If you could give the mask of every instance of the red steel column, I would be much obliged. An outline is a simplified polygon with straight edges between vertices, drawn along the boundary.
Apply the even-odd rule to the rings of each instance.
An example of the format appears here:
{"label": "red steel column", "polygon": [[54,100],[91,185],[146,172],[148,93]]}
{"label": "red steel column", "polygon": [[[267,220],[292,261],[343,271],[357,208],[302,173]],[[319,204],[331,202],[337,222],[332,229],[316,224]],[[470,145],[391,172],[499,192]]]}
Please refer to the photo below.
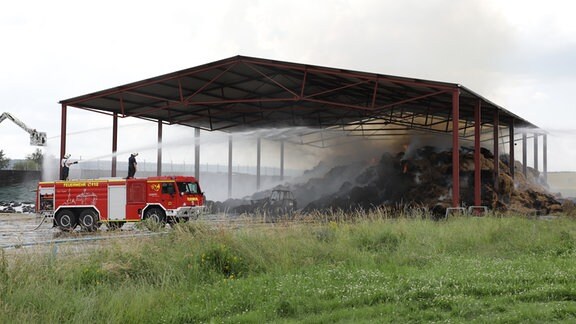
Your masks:
{"label": "red steel column", "polygon": [[66,140],[67,118],[67,106],[64,104],[62,104],[61,115],[61,133],[60,154],[60,158],[58,162],[59,174],[59,175],[58,179],[61,179],[62,173],[61,162],[63,158],[66,153]]}
{"label": "red steel column", "polygon": [[497,108],[494,113],[494,118],[493,141],[493,152],[494,158],[493,162],[494,166],[494,189],[497,195],[499,187],[499,176],[500,172],[499,165],[500,160],[499,159],[499,142],[498,144],[499,138],[499,111]]}
{"label": "red steel column", "polygon": [[452,92],[452,114],[453,118],[452,123],[452,138],[453,142],[452,155],[453,168],[452,177],[453,186],[452,191],[452,203],[453,207],[460,207],[460,177],[459,172],[460,170],[459,155],[459,93],[460,95],[459,89]]}
{"label": "red steel column", "polygon": [[158,130],[157,137],[157,176],[161,176],[162,174],[162,121],[159,119],[157,123],[157,132]]}
{"label": "red steel column", "polygon": [[474,109],[474,116],[475,120],[474,129],[474,189],[474,205],[479,207],[482,203],[481,194],[481,163],[480,154],[481,146],[480,148],[481,138],[480,140],[481,132],[481,101],[479,100],[476,104]]}
{"label": "red steel column", "polygon": [[117,148],[118,126],[118,114],[114,112],[113,117],[113,121],[112,152],[112,158],[111,173],[111,177],[116,177],[117,173]]}
{"label": "red steel column", "polygon": [[509,167],[511,176],[514,181],[515,175],[515,144],[514,131],[515,133],[514,126],[514,121],[513,119],[510,123],[509,128]]}

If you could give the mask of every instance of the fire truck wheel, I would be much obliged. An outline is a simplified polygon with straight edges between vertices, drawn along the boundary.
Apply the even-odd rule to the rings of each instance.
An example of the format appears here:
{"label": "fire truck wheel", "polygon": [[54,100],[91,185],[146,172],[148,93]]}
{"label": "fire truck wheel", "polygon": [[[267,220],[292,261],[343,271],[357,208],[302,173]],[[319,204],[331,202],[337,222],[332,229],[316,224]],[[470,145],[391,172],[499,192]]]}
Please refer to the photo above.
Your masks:
{"label": "fire truck wheel", "polygon": [[56,223],[61,230],[66,231],[73,231],[74,229],[77,225],[77,219],[75,214],[70,210],[61,210],[55,215],[55,219]]}
{"label": "fire truck wheel", "polygon": [[165,224],[166,222],[166,218],[163,210],[157,207],[154,207],[147,209],[144,215],[144,220],[149,219],[157,223],[161,224]]}
{"label": "fire truck wheel", "polygon": [[82,211],[80,215],[79,220],[80,225],[83,230],[91,232],[97,230],[98,226],[98,216],[96,212],[91,209],[87,209]]}

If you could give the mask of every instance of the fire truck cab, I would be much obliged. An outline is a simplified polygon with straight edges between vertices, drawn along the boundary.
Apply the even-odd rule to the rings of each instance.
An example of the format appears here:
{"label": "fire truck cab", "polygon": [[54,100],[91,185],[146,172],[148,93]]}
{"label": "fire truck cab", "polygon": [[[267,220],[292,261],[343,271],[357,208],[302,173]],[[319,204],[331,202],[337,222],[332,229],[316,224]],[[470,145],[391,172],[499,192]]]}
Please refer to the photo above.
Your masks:
{"label": "fire truck cab", "polygon": [[64,231],[72,231],[79,225],[85,231],[95,231],[103,222],[109,229],[117,229],[127,222],[137,222],[148,219],[160,223],[172,223],[197,219],[204,208],[205,198],[196,179],[190,176],[161,176],[155,177],[128,179],[113,178],[107,179],[80,180],[45,182],[40,182],[38,186],[36,204],[37,212],[48,217],[53,217],[53,225]]}

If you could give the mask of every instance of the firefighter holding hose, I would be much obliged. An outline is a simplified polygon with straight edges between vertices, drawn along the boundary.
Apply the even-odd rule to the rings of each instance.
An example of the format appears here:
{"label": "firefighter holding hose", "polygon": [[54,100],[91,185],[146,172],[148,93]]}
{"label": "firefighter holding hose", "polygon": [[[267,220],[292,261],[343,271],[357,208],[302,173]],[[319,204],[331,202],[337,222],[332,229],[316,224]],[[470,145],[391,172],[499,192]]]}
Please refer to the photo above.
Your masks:
{"label": "firefighter holding hose", "polygon": [[66,154],[61,161],[61,175],[60,180],[68,180],[69,174],[69,169],[71,165],[76,164],[79,162],[77,161],[70,161],[70,154]]}
{"label": "firefighter holding hose", "polygon": [[128,174],[127,179],[130,179],[134,178],[137,169],[137,165],[136,156],[139,154],[137,153],[132,153],[129,158],[128,165]]}

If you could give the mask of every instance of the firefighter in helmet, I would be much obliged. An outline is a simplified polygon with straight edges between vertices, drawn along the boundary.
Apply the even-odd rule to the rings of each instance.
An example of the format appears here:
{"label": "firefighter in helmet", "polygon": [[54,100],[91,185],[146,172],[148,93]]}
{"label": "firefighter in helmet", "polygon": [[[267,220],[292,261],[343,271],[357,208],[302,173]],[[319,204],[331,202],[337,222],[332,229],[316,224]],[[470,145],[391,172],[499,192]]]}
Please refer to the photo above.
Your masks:
{"label": "firefighter in helmet", "polygon": [[61,175],[60,180],[68,180],[69,174],[69,169],[71,165],[76,164],[79,162],[77,161],[71,161],[70,158],[71,155],[66,153],[61,161]]}
{"label": "firefighter in helmet", "polygon": [[134,178],[137,168],[137,164],[136,157],[138,154],[139,153],[132,153],[129,158],[128,163],[128,174],[127,179],[129,179]]}

